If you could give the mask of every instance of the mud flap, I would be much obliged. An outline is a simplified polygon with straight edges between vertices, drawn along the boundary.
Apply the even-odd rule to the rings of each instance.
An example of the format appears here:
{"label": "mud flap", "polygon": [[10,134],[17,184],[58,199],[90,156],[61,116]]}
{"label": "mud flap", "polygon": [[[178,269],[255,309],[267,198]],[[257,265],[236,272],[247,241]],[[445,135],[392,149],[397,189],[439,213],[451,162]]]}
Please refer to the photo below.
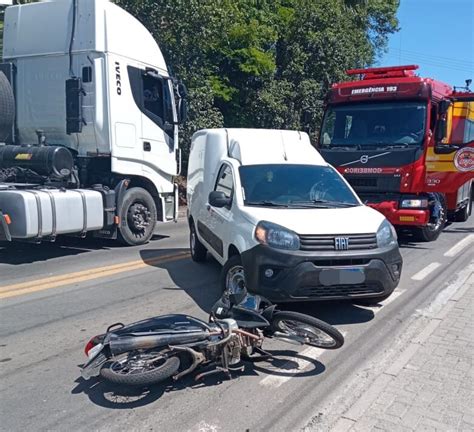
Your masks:
{"label": "mud flap", "polygon": [[12,240],[7,221],[5,217],[1,211],[0,212],[0,241],[10,241]]}

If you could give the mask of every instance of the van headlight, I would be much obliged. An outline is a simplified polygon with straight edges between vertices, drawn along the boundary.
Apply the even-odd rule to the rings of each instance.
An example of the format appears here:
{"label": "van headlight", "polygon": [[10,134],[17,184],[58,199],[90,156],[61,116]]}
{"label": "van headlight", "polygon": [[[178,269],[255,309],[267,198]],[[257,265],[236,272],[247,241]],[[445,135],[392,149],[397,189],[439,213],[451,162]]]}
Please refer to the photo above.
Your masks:
{"label": "van headlight", "polygon": [[257,224],[255,231],[255,237],[258,242],[277,249],[294,250],[298,250],[300,247],[300,241],[298,235],[294,232],[285,228],[285,227],[266,221],[262,221]]}
{"label": "van headlight", "polygon": [[378,229],[376,234],[378,247],[384,247],[392,245],[397,243],[397,235],[395,229],[392,224],[389,223],[388,220],[384,220]]}

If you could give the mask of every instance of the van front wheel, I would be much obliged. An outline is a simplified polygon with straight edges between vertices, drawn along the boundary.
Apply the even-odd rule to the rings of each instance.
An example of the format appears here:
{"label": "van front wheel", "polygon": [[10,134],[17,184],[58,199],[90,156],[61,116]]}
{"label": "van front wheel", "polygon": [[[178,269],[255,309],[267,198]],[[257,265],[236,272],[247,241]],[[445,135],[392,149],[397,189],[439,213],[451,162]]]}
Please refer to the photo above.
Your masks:
{"label": "van front wheel", "polygon": [[232,255],[227,261],[224,266],[222,270],[221,277],[221,285],[222,291],[226,291],[230,294],[237,294],[246,288],[246,284],[243,264],[239,255]]}

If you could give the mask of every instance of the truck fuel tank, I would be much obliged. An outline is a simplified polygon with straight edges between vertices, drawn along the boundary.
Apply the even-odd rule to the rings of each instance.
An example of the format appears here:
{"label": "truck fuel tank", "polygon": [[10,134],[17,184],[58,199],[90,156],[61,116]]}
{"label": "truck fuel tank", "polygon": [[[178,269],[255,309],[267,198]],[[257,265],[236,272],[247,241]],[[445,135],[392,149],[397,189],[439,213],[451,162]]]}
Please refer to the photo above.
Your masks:
{"label": "truck fuel tank", "polygon": [[89,231],[99,230],[103,227],[104,217],[104,210],[102,194],[98,191],[81,189],[64,190],[56,189],[32,189],[20,190],[8,188],[2,189],[0,186],[0,207],[2,211],[10,216],[11,222],[9,229],[12,239],[31,239],[40,240],[44,238],[54,239],[56,235],[65,234],[84,234]]}
{"label": "truck fuel tank", "polygon": [[62,178],[69,176],[73,168],[74,163],[72,154],[67,148],[59,146],[24,146],[6,145],[0,147],[0,168],[5,168],[18,167],[30,169],[41,175],[49,176],[54,175],[55,177]]}

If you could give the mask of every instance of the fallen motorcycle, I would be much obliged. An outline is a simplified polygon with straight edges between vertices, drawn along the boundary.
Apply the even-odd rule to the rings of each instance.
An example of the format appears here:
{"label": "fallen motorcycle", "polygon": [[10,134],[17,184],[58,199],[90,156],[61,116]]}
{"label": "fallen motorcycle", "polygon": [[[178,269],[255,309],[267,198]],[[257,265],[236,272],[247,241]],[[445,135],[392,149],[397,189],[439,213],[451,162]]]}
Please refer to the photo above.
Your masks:
{"label": "fallen motorcycle", "polygon": [[195,377],[196,380],[215,373],[225,373],[230,379],[232,371],[243,371],[242,360],[257,361],[269,359],[272,355],[261,349],[265,338],[272,338],[299,345],[303,344],[326,349],[337,349],[343,345],[345,339],[337,329],[325,322],[307,315],[291,311],[277,311],[276,306],[259,296],[248,294],[245,290],[237,294],[224,293],[214,306],[210,316],[209,323],[187,315],[175,314],[154,317],[127,325],[117,323],[110,326],[104,334],[92,338],[85,347],[85,352],[89,359],[82,369],[82,376],[87,379],[93,376],[100,376],[106,380],[117,384],[133,386],[146,386],[151,385],[172,377],[175,381],[199,368],[204,370]]}

